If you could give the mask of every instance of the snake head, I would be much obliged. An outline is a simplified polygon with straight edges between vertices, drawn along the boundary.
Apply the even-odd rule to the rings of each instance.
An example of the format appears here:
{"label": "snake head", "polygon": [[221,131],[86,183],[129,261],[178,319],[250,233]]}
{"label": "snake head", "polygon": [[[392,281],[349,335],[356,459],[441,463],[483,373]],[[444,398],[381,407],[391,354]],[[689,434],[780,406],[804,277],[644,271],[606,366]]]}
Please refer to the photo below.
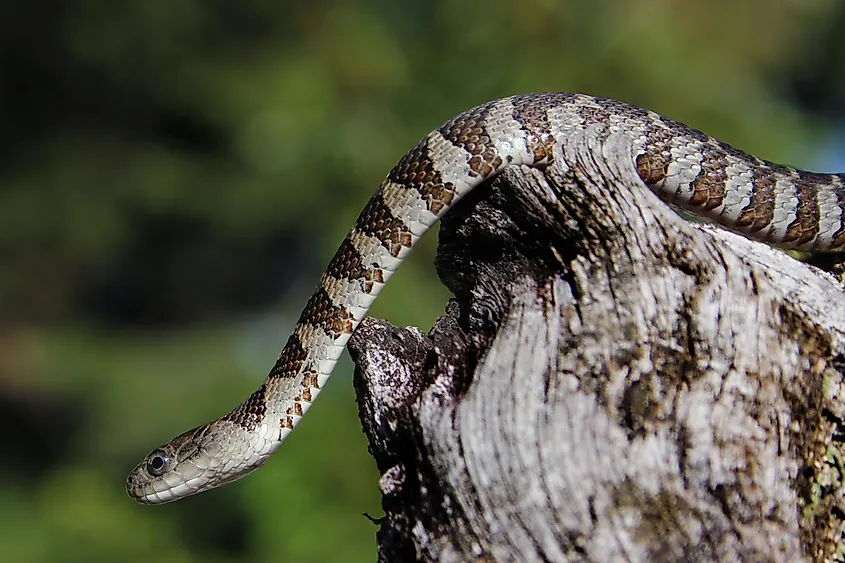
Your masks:
{"label": "snake head", "polygon": [[151,451],[130,473],[126,482],[126,492],[139,503],[164,503],[197,493],[202,489],[201,484],[207,479],[203,476],[209,465],[210,457],[207,453],[203,438],[207,432],[207,426],[202,426],[191,430],[173,439],[166,444]]}
{"label": "snake head", "polygon": [[254,449],[253,442],[231,425],[219,420],[213,423],[198,427],[176,437],[166,444],[153,450],[130,472],[126,482],[126,492],[137,502],[145,504],[157,504],[166,503],[222,485],[241,478],[264,463],[271,452]]}

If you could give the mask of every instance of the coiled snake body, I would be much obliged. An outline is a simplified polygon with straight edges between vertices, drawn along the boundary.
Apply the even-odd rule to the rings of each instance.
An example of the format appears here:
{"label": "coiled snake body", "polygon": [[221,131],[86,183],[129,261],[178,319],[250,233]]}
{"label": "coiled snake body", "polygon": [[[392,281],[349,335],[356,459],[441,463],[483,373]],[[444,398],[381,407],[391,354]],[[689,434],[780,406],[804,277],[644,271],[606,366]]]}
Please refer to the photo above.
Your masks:
{"label": "coiled snake body", "polygon": [[129,495],[141,503],[164,503],[231,482],[261,466],[298,424],[327,381],[347,341],[382,288],[417,241],[454,203],[483,181],[514,165],[546,167],[573,136],[590,127],[599,143],[612,134],[625,134],[630,140],[633,166],[645,184],[663,199],[749,237],[779,246],[817,251],[831,251],[845,248],[845,174],[825,175],[791,169],[758,159],[658,114],[612,100],[572,94],[528,94],[493,101],[464,112],[427,135],[402,158],[368,202],[328,266],[267,379],[244,403],[220,419],[186,432],[150,453],[129,475],[126,486]]}

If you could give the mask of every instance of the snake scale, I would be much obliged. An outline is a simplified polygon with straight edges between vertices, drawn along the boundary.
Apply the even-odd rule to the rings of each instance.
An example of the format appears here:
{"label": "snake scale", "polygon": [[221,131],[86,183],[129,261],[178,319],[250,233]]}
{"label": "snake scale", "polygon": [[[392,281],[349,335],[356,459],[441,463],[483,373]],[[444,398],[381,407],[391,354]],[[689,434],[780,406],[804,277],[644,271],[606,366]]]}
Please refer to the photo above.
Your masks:
{"label": "snake scale", "polygon": [[664,200],[756,240],[783,247],[816,251],[836,251],[845,247],[845,174],[819,174],[792,169],[756,158],[691,128],[647,110],[613,100],[575,94],[544,93],[513,96],[483,104],[458,115],[426,136],[397,163],[375,194],[370,198],[329,264],[267,379],[244,403],[214,422],[192,429],[151,452],[130,474],[125,485],[129,495],[141,503],[165,503],[233,481],[261,466],[293,430],[323,388],[349,338],[380,291],[420,237],[461,197],[508,166],[546,167],[574,134],[594,127],[600,140],[612,134],[627,134],[631,144],[632,164],[643,182]]}

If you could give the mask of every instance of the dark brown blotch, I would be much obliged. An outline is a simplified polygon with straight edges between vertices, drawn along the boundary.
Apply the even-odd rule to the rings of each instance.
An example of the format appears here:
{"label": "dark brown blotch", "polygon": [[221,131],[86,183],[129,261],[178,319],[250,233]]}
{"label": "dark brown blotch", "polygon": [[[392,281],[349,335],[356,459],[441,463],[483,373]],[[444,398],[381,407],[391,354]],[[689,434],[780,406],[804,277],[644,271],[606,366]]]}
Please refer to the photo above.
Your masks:
{"label": "dark brown blotch", "polygon": [[840,227],[834,234],[832,238],[832,248],[839,249],[845,247],[845,220],[841,219],[845,217],[845,174],[839,174],[835,176],[839,179],[841,185],[836,188],[835,192],[840,210]]}
{"label": "dark brown blotch", "polygon": [[438,215],[452,203],[455,193],[453,184],[443,182],[441,174],[436,170],[428,148],[428,138],[421,141],[406,154],[389,173],[387,181],[403,187],[413,189],[419,193],[426,202],[429,210]]}
{"label": "dark brown blotch", "polygon": [[[666,120],[655,124],[644,111],[640,120],[647,125],[646,138],[644,145],[645,152],[636,158],[636,164],[637,172],[643,182],[650,186],[654,186],[666,179],[668,167],[671,162],[670,143],[676,139],[677,132],[670,128],[679,124]],[[661,126],[660,123],[664,123],[668,128]]]}
{"label": "dark brown blotch", "polygon": [[819,212],[817,199],[818,187],[825,184],[825,175],[805,172],[798,172],[798,180],[795,185],[796,195],[798,202],[795,219],[787,228],[781,241],[799,247],[813,240],[819,232]]}
{"label": "dark brown blotch", "polygon": [[341,306],[334,305],[326,290],[321,286],[312,295],[301,314],[298,324],[309,324],[321,329],[327,334],[335,339],[344,334],[352,334],[354,326],[354,317],[347,309]]}
{"label": "dark brown blotch", "polygon": [[308,357],[308,353],[304,348],[298,336],[295,333],[290,336],[274,366],[270,372],[269,377],[273,378],[294,377],[298,374]]}
{"label": "dark brown blotch", "polygon": [[515,120],[521,124],[521,128],[526,134],[526,147],[533,153],[534,163],[544,162],[551,162],[553,158],[554,139],[552,135],[547,113],[548,106],[544,104],[537,104],[528,98],[514,98],[513,103],[514,111],[513,115]]}
{"label": "dark brown blotch", "polygon": [[464,149],[471,155],[468,162],[472,175],[486,178],[502,167],[503,161],[496,150],[485,128],[485,124],[493,104],[492,103],[479,106],[457,116],[439,129],[440,133],[453,144]]}
{"label": "dark brown blotch", "polygon": [[708,211],[718,207],[723,203],[726,190],[728,161],[722,152],[706,147],[702,149],[702,159],[699,173],[691,184],[692,194],[689,200],[690,204]]}
{"label": "dark brown blotch", "polygon": [[657,184],[665,179],[668,165],[670,161],[667,156],[659,152],[648,152],[637,156],[636,163],[637,173],[645,184],[652,186]]}
{"label": "dark brown blotch", "polygon": [[[383,246],[389,250],[393,256],[397,256],[402,247],[411,247],[412,239],[408,227],[404,221],[394,216],[393,213],[384,200],[381,189],[367,203],[356,221],[355,229],[363,233],[377,238]],[[335,271],[341,271],[344,257],[340,256],[336,269],[331,263],[329,267]]]}
{"label": "dark brown blotch", "polygon": [[354,244],[350,237],[351,233],[344,238],[326,269],[326,274],[337,279],[369,279],[370,275],[369,269],[365,267],[360,253]]}
{"label": "dark brown blotch", "polygon": [[370,293],[373,288],[373,280],[383,284],[383,272],[377,265],[365,266],[362,256],[351,239],[352,233],[350,233],[344,239],[326,269],[326,275],[338,279],[360,280],[365,293]]}
{"label": "dark brown blotch", "polygon": [[249,431],[253,430],[261,424],[266,413],[266,385],[262,384],[250,397],[234,410],[221,419],[238,425]]}
{"label": "dark brown blotch", "polygon": [[311,371],[304,373],[301,383],[301,386],[306,389],[315,388],[320,389],[318,378],[318,373]]}
{"label": "dark brown blotch", "polygon": [[[582,122],[584,127],[598,126],[606,127],[608,114],[606,108],[599,104],[599,107],[595,107],[591,105],[583,105],[578,108],[578,114]],[[594,103],[598,101],[595,99]]]}
{"label": "dark brown blotch", "polygon": [[775,187],[778,177],[776,173],[769,167],[754,168],[752,179],[752,189],[749,204],[742,209],[736,221],[736,226],[751,232],[756,232],[770,225],[774,217],[775,201]]}

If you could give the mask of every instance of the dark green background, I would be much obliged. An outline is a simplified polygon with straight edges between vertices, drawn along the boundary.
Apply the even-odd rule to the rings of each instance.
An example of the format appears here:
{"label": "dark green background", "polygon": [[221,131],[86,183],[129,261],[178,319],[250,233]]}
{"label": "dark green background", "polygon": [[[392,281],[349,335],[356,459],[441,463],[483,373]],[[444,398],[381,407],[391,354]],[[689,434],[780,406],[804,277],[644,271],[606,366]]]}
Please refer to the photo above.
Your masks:
{"label": "dark green background", "polygon": [[[839,37],[845,18],[842,1],[515,0],[387,0],[286,2],[275,0],[9,1],[0,7],[0,426],[3,438],[0,480],[0,560],[12,562],[374,562],[376,528],[361,513],[380,515],[378,478],[358,423],[347,358],[307,419],[264,470],[232,486],[164,507],[137,506],[124,495],[125,473],[152,447],[233,407],[263,380],[324,265],[365,201],[397,159],[423,135],[459,111],[495,97],[526,91],[577,91],[624,99],[695,126],[762,157],[831,172],[845,150],[832,143],[845,106],[845,48]],[[447,296],[431,266],[437,237],[431,236],[386,289],[372,314],[427,328],[441,312]]]}

